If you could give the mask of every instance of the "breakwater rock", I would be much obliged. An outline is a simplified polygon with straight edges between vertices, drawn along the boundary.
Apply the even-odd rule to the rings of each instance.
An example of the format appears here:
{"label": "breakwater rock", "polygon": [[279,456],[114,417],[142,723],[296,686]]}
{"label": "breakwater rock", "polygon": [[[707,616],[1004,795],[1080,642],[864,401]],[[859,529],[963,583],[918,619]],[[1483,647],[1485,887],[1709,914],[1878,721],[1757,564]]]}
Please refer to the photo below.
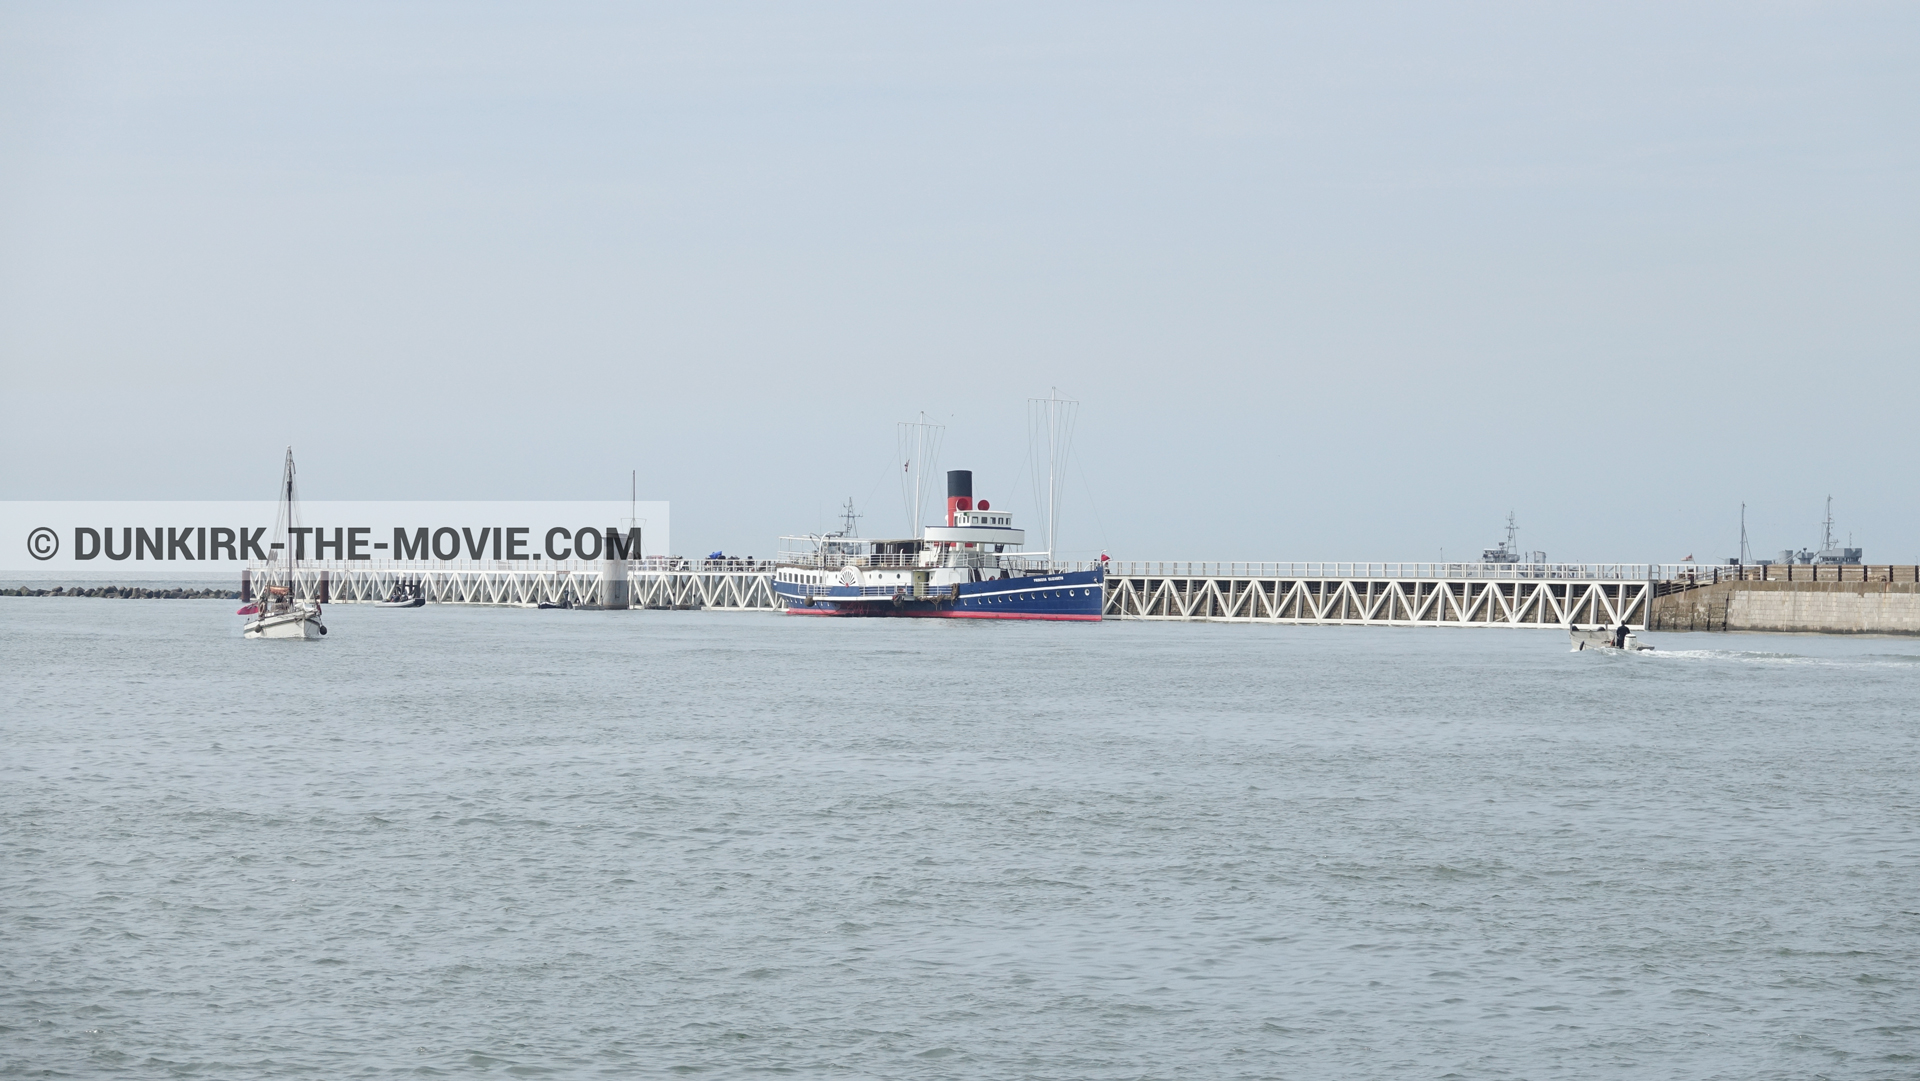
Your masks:
{"label": "breakwater rock", "polygon": [[168,589],[109,585],[94,587],[70,587],[58,586],[50,589],[22,587],[0,590],[0,596],[43,597],[91,597],[145,599],[238,599],[238,590],[209,588],[195,589],[176,588]]}

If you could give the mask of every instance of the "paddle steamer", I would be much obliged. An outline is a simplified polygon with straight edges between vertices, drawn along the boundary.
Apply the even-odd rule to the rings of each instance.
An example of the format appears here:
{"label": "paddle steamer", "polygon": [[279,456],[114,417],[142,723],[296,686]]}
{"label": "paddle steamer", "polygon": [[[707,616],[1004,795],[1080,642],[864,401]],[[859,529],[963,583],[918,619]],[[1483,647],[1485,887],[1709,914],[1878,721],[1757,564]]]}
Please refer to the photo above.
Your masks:
{"label": "paddle steamer", "polygon": [[878,539],[853,537],[851,527],[833,534],[785,537],[774,577],[774,588],[788,614],[1081,621],[1100,621],[1103,604],[1104,569],[1072,570],[1020,553],[1026,536],[1007,512],[994,510],[987,499],[974,500],[970,470],[949,470],[945,524],[923,526],[919,537]]}

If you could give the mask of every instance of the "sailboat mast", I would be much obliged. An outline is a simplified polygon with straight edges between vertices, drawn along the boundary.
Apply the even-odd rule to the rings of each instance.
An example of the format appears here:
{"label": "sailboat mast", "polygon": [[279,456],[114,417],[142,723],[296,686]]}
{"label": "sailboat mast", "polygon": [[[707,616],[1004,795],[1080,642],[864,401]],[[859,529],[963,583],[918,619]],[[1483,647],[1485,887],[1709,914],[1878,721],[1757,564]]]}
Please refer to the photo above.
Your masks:
{"label": "sailboat mast", "polygon": [[293,498],[293,457],[290,445],[287,449],[284,466],[283,507],[287,525],[286,542],[289,556],[288,597],[291,602],[294,586],[294,573],[296,566],[293,532],[294,526],[292,506]]}

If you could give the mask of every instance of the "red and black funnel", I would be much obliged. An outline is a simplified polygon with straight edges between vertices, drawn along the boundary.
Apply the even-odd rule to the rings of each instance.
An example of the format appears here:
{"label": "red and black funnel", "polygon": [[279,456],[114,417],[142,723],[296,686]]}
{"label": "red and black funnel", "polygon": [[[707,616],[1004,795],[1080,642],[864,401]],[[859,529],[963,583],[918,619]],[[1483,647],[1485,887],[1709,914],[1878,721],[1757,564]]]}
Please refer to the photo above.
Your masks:
{"label": "red and black funnel", "polygon": [[955,515],[957,511],[972,509],[972,475],[970,470],[948,470],[947,475],[947,526],[952,527],[955,523]]}

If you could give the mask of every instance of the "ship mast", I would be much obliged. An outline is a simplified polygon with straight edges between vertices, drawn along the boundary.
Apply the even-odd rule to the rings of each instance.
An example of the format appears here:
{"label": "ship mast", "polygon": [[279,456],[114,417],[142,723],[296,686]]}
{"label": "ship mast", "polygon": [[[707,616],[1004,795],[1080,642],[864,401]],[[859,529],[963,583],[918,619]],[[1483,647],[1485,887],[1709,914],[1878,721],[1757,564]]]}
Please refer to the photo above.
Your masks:
{"label": "ship mast", "polygon": [[920,411],[918,422],[902,422],[897,425],[897,442],[900,458],[903,462],[902,491],[908,517],[908,537],[920,538],[927,495],[938,474],[938,460],[945,430],[944,426],[930,422],[926,411]]}

